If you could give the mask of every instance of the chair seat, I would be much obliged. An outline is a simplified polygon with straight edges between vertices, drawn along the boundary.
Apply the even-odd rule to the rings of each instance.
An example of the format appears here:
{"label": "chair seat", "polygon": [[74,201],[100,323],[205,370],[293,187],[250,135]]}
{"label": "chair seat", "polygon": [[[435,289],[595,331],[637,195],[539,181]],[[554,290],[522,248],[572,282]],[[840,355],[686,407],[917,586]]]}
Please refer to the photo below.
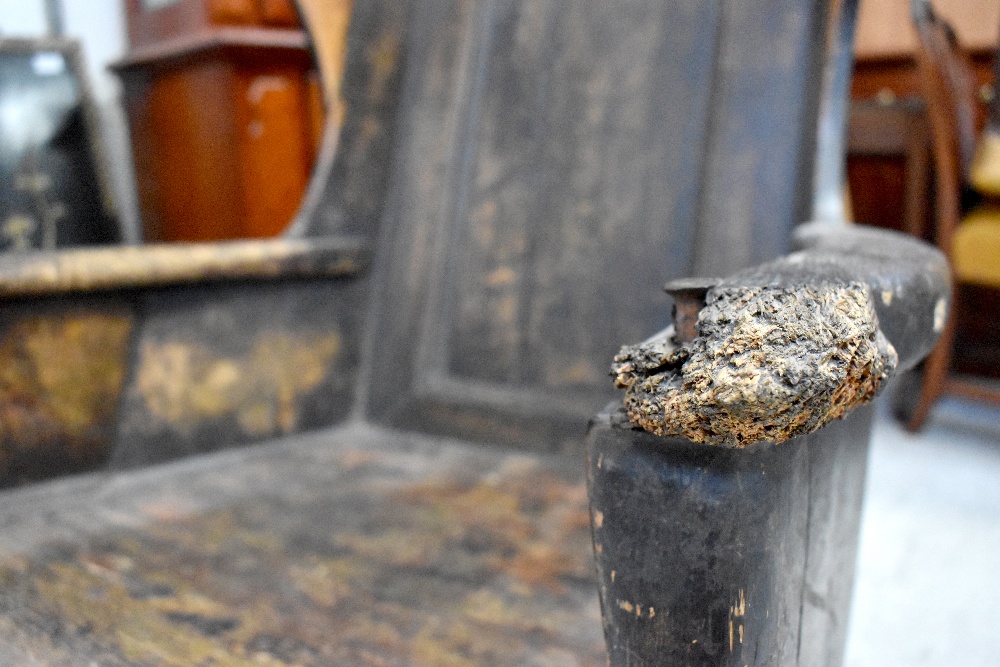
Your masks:
{"label": "chair seat", "polygon": [[957,279],[961,282],[973,283],[991,287],[1000,288],[1000,208],[986,206],[973,211],[965,217],[955,232],[951,257]]}
{"label": "chair seat", "polygon": [[606,661],[591,554],[586,494],[580,461],[507,452],[414,437],[367,427],[351,427],[338,432],[191,460],[145,471],[56,482],[4,493],[0,511],[0,664],[83,665],[604,665]]}

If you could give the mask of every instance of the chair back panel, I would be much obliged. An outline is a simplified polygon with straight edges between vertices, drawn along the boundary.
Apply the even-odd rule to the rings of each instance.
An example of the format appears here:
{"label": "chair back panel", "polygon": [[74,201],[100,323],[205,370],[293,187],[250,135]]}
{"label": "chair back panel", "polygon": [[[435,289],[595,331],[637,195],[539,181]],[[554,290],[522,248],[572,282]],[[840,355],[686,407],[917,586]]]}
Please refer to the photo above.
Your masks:
{"label": "chair back panel", "polygon": [[751,5],[740,0],[637,0],[626,5],[578,0],[413,0],[391,186],[379,249],[366,402],[367,416],[379,422],[486,441],[548,449],[578,448],[586,419],[609,397],[608,363],[622,341],[637,340],[668,323],[669,299],[658,290],[665,280],[694,273],[725,273],[781,254],[808,198],[808,165],[814,137],[825,5],[801,0],[771,0]]}

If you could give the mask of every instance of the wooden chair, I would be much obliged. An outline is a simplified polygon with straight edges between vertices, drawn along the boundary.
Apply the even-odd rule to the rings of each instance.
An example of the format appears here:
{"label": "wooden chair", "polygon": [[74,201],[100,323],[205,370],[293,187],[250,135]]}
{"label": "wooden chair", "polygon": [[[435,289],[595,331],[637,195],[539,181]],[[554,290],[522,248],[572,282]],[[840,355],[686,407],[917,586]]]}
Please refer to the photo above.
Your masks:
{"label": "wooden chair", "polygon": [[[919,38],[918,65],[931,128],[935,182],[935,243],[951,259],[955,282],[1000,288],[1000,209],[988,203],[966,213],[962,208],[963,191],[970,186],[982,188],[987,195],[990,189],[998,190],[986,172],[991,158],[982,151],[975,161],[975,82],[969,62],[957,43],[954,32],[948,24],[935,14],[929,0],[916,0],[913,4],[913,15]],[[920,429],[936,399],[946,393],[1000,403],[1000,391],[977,382],[949,375],[955,335],[954,315],[942,314],[948,321],[938,345],[925,363],[918,393],[911,386],[903,385],[896,401],[897,412],[910,431]],[[982,146],[996,158],[992,133],[988,131]],[[973,168],[977,161],[980,178],[973,178]],[[954,301],[949,312],[955,312]]]}
{"label": "wooden chair", "polygon": [[[792,228],[808,216],[824,45],[814,37],[828,22],[830,6],[805,0],[684,2],[639,0],[627,6],[578,0],[354,0],[342,86],[326,99],[344,101],[300,217],[287,238],[263,244],[138,249],[133,254],[145,282],[116,275],[113,250],[45,257],[9,270],[4,316],[91,312],[116,315],[128,366],[121,370],[120,393],[108,392],[105,442],[89,473],[0,493],[0,662],[7,664],[605,665],[582,456],[587,419],[614,394],[606,370],[619,345],[663,327],[669,311],[658,285],[687,274],[718,275],[774,258],[789,249]],[[207,258],[200,274],[180,257]],[[48,451],[68,451],[67,441],[54,439]]]}

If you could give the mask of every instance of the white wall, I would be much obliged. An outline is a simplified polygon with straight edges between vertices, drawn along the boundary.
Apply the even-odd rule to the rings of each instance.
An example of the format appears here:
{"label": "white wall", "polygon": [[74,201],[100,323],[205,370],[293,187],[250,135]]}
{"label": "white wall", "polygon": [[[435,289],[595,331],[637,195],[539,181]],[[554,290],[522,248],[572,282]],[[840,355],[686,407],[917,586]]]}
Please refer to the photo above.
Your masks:
{"label": "white wall", "polygon": [[[119,85],[117,79],[106,70],[107,64],[121,58],[127,50],[127,43],[124,10],[124,0],[62,0],[64,25],[67,36],[81,39],[96,97],[102,101],[116,99],[119,94]],[[10,2],[13,0],[0,0],[0,2]]]}
{"label": "white wall", "polygon": [[33,36],[43,33],[46,28],[44,5],[40,0],[0,0],[0,34],[10,37],[25,36]]}
{"label": "white wall", "polygon": [[[80,40],[92,90],[100,117],[102,138],[107,154],[113,188],[126,240],[132,242],[139,239],[138,209],[133,165],[126,123],[121,102],[121,88],[118,79],[107,70],[108,63],[120,59],[127,51],[127,41],[124,8],[125,0],[61,0],[64,30],[67,37]],[[0,35],[11,37],[35,37],[45,35],[47,30],[44,0],[0,0]]]}
{"label": "white wall", "polygon": [[[107,64],[121,58],[127,49],[127,43],[124,10],[125,0],[61,0],[64,28],[67,36],[81,40],[88,68],[96,97],[102,102],[115,98],[118,93],[117,80],[106,71]],[[0,0],[0,35],[11,37],[31,37],[44,35],[47,31],[44,0]]]}
{"label": "white wall", "polygon": [[[917,48],[917,38],[910,14],[910,0],[860,0],[859,22],[856,40],[856,51],[859,58],[870,58],[913,55]],[[955,28],[961,46],[969,49],[988,50],[996,46],[1000,32],[1000,0],[932,0],[935,11]]]}

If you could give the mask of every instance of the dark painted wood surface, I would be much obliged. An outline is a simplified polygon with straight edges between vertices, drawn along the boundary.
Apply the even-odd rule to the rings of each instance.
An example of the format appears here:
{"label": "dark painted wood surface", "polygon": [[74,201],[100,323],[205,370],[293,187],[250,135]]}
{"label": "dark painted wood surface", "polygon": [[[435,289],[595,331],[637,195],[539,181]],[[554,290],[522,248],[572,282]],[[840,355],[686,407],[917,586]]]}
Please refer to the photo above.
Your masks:
{"label": "dark painted wood surface", "polygon": [[315,665],[488,665],[495,666],[604,665],[605,659],[589,543],[587,504],[580,463],[445,443],[366,428],[352,428],[333,436],[313,437],[117,477],[95,476],[0,495],[0,663],[14,665]]}
{"label": "dark painted wood surface", "polygon": [[666,324],[668,299],[657,290],[664,281],[691,273],[724,273],[780,254],[801,214],[799,196],[806,192],[818,79],[817,36],[823,34],[823,3],[775,0],[750,6],[740,2],[641,2],[623,6],[586,2],[420,0],[416,2],[409,37],[395,164],[380,258],[368,414],[375,420],[404,427],[551,450],[579,450],[584,420],[608,399],[607,362],[623,340],[636,340]]}
{"label": "dark painted wood surface", "polygon": [[[386,194],[391,174],[399,167],[395,157],[395,140],[402,90],[402,76],[410,57],[408,39],[413,0],[366,0],[352,3],[342,81],[322,84],[328,98],[337,90],[343,101],[326,119],[326,134],[314,167],[311,182],[296,218],[286,233],[293,236],[319,236],[333,234],[349,234],[375,238],[386,203]],[[339,71],[328,52],[329,44],[317,47],[321,58],[321,75]],[[339,34],[317,19],[313,37],[339,39]],[[312,14],[307,11],[303,16],[308,20]],[[340,118],[342,108],[347,115]],[[332,11],[343,11],[341,6]]]}
{"label": "dark painted wood surface", "polygon": [[304,430],[327,427],[347,417],[353,403],[365,284],[357,278],[369,254],[357,240],[325,238],[207,245],[98,249],[11,256],[0,269],[0,295],[7,299],[0,311],[0,488],[111,465],[132,467]]}
{"label": "dark painted wood surface", "polygon": [[588,479],[591,486],[594,536],[606,636],[613,665],[640,667],[659,665],[756,666],[839,665],[842,661],[851,595],[873,407],[868,405],[810,435],[779,445],[765,443],[743,450],[729,450],[659,437],[615,423],[619,416],[607,413],[596,419],[588,438]]}
{"label": "dark painted wood surface", "polygon": [[206,285],[149,292],[141,296],[142,324],[134,338],[130,372],[119,402],[114,450],[109,463],[114,468],[141,466],[300,432],[327,428],[346,419],[354,406],[366,284],[360,280],[288,280],[270,284],[242,285]]}
{"label": "dark painted wood surface", "polygon": [[[803,0],[769,0],[749,10],[740,2],[642,1],[623,8],[574,0],[374,0],[356,4],[344,90],[349,116],[294,234],[380,231],[374,284],[324,281],[169,289],[145,294],[132,350],[136,364],[125,385],[115,464],[128,467],[305,428],[319,428],[346,416],[358,383],[368,417],[395,425],[465,436],[478,445],[443,445],[401,433],[354,426],[299,444],[278,443],[113,477],[89,477],[0,496],[0,662],[50,664],[368,664],[599,665],[605,663],[588,540],[586,499],[579,461],[490,451],[489,442],[579,453],[585,422],[610,390],[605,366],[619,344],[660,329],[668,317],[661,282],[691,272],[734,270],[785,250],[805,187],[812,139],[821,8]],[[361,321],[368,296],[374,320]]]}
{"label": "dark painted wood surface", "polygon": [[[350,285],[318,277],[314,282],[159,289],[163,280],[256,276],[255,271],[311,266],[314,247],[276,264],[251,252],[212,264],[177,260],[184,251],[165,252],[166,276],[156,266],[126,277],[126,257],[77,264],[60,255],[55,272],[31,259],[41,290],[155,288],[132,300],[127,369],[121,401],[114,401],[114,443],[100,442],[101,459],[127,466],[332,424],[350,414],[356,396],[377,422],[469,437],[470,440],[579,452],[586,418],[604,403],[610,390],[605,367],[621,341],[636,340],[666,324],[669,299],[657,287],[668,278],[710,268],[706,257],[731,269],[780,252],[794,220],[796,183],[807,183],[799,156],[810,143],[809,36],[820,28],[815,8],[791,0],[771,0],[758,13],[742,11],[735,1],[649,3],[626,10],[585,3],[450,0],[356,2],[349,37],[343,92],[348,115],[327,139],[314,186],[291,235],[307,238],[349,232],[377,240],[378,275]],[[739,192],[753,192],[734,215],[720,213]],[[73,280],[61,280],[65,259]]]}
{"label": "dark painted wood surface", "polygon": [[69,298],[59,296],[5,304],[0,311],[0,487],[93,469],[107,464],[115,437],[118,401],[127,379],[132,337],[137,327],[133,299],[104,295]]}

